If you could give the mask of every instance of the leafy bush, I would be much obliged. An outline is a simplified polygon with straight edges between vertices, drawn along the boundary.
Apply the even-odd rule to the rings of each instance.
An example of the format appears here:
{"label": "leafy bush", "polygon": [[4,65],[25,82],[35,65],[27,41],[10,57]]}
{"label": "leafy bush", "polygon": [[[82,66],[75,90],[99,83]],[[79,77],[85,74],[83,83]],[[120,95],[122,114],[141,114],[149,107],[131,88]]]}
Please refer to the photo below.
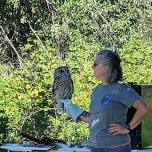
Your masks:
{"label": "leafy bush", "polygon": [[102,47],[106,47],[117,48],[122,58],[122,63],[124,71],[124,77],[125,81],[141,83],[152,83],[152,63],[151,25],[151,10],[152,6],[149,0],[137,2],[128,0],[118,1],[86,1],[82,0],[76,1],[72,0],[66,1],[51,1],[31,0],[25,1],[13,0],[3,1],[0,7],[1,11],[1,21],[0,30],[2,31],[0,49],[0,57],[1,61],[0,70],[0,126],[2,126],[0,130],[0,142],[18,142],[21,138],[20,133],[24,131],[29,133],[37,137],[48,136],[52,138],[61,138],[66,140],[75,141],[89,138],[88,127],[86,124],[77,124],[76,128],[75,123],[71,120],[67,120],[65,114],[58,112],[52,99],[51,87],[53,80],[53,73],[55,68],[62,65],[68,65],[70,69],[75,89],[72,100],[76,103],[88,110],[92,88],[98,83],[93,77],[91,66],[92,66],[95,52]]}

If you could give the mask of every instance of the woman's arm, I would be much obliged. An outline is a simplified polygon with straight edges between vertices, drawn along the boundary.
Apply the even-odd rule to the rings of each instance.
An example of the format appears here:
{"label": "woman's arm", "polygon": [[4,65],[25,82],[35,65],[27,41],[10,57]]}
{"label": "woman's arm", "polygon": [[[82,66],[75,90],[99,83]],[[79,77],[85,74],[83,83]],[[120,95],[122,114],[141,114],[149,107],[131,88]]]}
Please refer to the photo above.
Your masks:
{"label": "woman's arm", "polygon": [[[132,130],[138,126],[143,120],[146,114],[148,113],[149,109],[145,102],[141,100],[137,100],[133,103],[132,108],[133,106],[136,110],[136,111],[132,119],[129,124],[130,125],[130,129]],[[119,124],[110,124],[110,128],[108,129],[110,133],[112,133],[114,135],[121,134],[125,134],[129,132],[129,130],[121,125]]]}
{"label": "woman's arm", "polygon": [[84,122],[89,123],[90,121],[90,114],[88,112],[84,111],[79,117],[78,119]]}
{"label": "woman's arm", "polygon": [[138,126],[143,120],[146,114],[148,113],[149,109],[145,102],[141,100],[137,100],[133,103],[132,108],[133,106],[136,110],[136,111],[132,119],[129,124],[130,125],[130,129],[132,130]]}

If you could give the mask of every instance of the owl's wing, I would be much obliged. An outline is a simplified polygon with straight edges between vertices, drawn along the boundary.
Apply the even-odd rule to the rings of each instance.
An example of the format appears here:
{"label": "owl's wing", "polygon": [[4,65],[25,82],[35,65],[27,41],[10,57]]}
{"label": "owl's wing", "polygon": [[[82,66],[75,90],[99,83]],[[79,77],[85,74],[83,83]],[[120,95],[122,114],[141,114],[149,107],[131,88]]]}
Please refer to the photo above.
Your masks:
{"label": "owl's wing", "polygon": [[63,93],[63,97],[62,95],[63,99],[68,99],[66,98],[71,99],[72,97],[72,95],[74,91],[74,88],[72,79],[69,79],[65,84],[63,92],[62,90]]}

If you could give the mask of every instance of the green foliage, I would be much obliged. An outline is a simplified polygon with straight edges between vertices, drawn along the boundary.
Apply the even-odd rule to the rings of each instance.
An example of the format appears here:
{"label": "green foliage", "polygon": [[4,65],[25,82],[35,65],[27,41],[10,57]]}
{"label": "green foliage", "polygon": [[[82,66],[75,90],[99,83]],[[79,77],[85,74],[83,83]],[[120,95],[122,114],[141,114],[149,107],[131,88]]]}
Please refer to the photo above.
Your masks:
{"label": "green foliage", "polygon": [[152,93],[152,89],[151,87],[147,87],[149,88],[143,90],[142,95],[143,97],[147,102],[150,109],[150,113],[149,114],[145,119],[142,126],[143,127],[142,138],[143,136],[144,145],[147,146],[151,145],[152,141],[151,137],[149,136],[151,135],[152,117],[151,112],[152,108],[152,104],[151,99],[152,101],[152,96],[151,91]]}
{"label": "green foliage", "polygon": [[140,84],[148,84],[152,83],[152,76],[151,78],[152,73],[151,68],[152,70],[152,43],[148,42],[147,41],[136,38],[137,39],[133,38],[135,39],[129,39],[131,40],[127,42],[129,43],[126,43],[120,53],[121,53],[122,57],[124,71],[124,75],[125,79],[129,82],[136,82]]}
{"label": "green foliage", "polygon": [[[1,91],[1,105],[4,110],[3,115],[6,114],[8,121],[7,123],[9,131],[7,136],[3,133],[6,137],[4,141],[19,141],[21,132],[27,132],[34,135],[38,137],[44,136],[48,136],[54,138],[60,138],[73,141],[80,140],[84,138],[88,138],[87,130],[87,125],[77,127],[83,129],[78,129],[74,132],[72,128],[74,127],[74,122],[66,120],[65,114],[64,117],[57,111],[55,106],[51,98],[51,87],[53,76],[54,69],[58,66],[63,64],[67,64],[71,63],[72,58],[64,61],[61,61],[60,57],[53,56],[55,50],[50,48],[48,52],[40,47],[37,50],[33,51],[26,65],[27,68],[23,69],[14,69],[13,74],[9,77],[1,76],[1,87],[0,85]],[[86,95],[77,93],[83,91],[75,88],[75,93],[73,99],[79,102],[84,101],[80,104],[83,105],[86,101]],[[80,84],[80,78],[78,81],[75,71],[78,71],[80,63],[76,63],[78,64],[70,67],[70,68],[75,74],[73,74],[73,78],[76,83],[74,84]],[[80,99],[78,101],[75,95],[78,95]],[[85,130],[83,134],[81,130]],[[81,136],[76,136],[81,133]],[[88,97],[89,100],[88,91],[87,93]],[[81,83],[83,83],[82,79]],[[77,67],[77,69],[74,68]]]}
{"label": "green foliage", "polygon": [[[103,1],[81,0],[77,1],[73,0],[63,1],[21,0],[7,0],[9,1],[2,0],[0,8],[1,22],[0,30],[2,31],[0,47],[0,57],[1,61],[0,70],[0,126],[2,126],[0,132],[0,142],[14,141],[17,142],[20,140],[20,133],[24,131],[32,134],[38,137],[47,136],[54,138],[60,138],[71,141],[83,140],[89,138],[88,125],[80,123],[75,129],[75,123],[71,120],[67,120],[63,113],[58,112],[52,100],[51,86],[53,78],[53,73],[55,68],[62,65],[68,65],[71,72],[75,90],[72,100],[76,103],[88,110],[92,88],[98,83],[93,77],[91,66],[92,66],[95,52],[102,47],[118,48],[121,55],[125,81],[136,82],[141,84],[152,83],[152,62],[152,42],[151,44],[152,37],[151,33],[152,25],[152,6],[149,0],[142,1],[132,0],[127,0],[115,1],[111,0]],[[20,65],[21,61],[25,64],[22,68]],[[7,34],[8,39],[5,38]],[[147,141],[144,142],[148,145]]]}

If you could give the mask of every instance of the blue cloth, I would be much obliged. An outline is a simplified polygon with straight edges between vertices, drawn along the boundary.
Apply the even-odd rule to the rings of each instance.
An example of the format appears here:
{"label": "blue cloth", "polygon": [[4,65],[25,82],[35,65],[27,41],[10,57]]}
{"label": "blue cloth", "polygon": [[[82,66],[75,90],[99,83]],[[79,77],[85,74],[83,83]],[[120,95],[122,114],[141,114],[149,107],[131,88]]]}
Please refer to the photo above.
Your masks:
{"label": "blue cloth", "polygon": [[117,147],[115,148],[97,148],[91,147],[91,152],[131,152],[131,146],[129,143],[129,145]]}

